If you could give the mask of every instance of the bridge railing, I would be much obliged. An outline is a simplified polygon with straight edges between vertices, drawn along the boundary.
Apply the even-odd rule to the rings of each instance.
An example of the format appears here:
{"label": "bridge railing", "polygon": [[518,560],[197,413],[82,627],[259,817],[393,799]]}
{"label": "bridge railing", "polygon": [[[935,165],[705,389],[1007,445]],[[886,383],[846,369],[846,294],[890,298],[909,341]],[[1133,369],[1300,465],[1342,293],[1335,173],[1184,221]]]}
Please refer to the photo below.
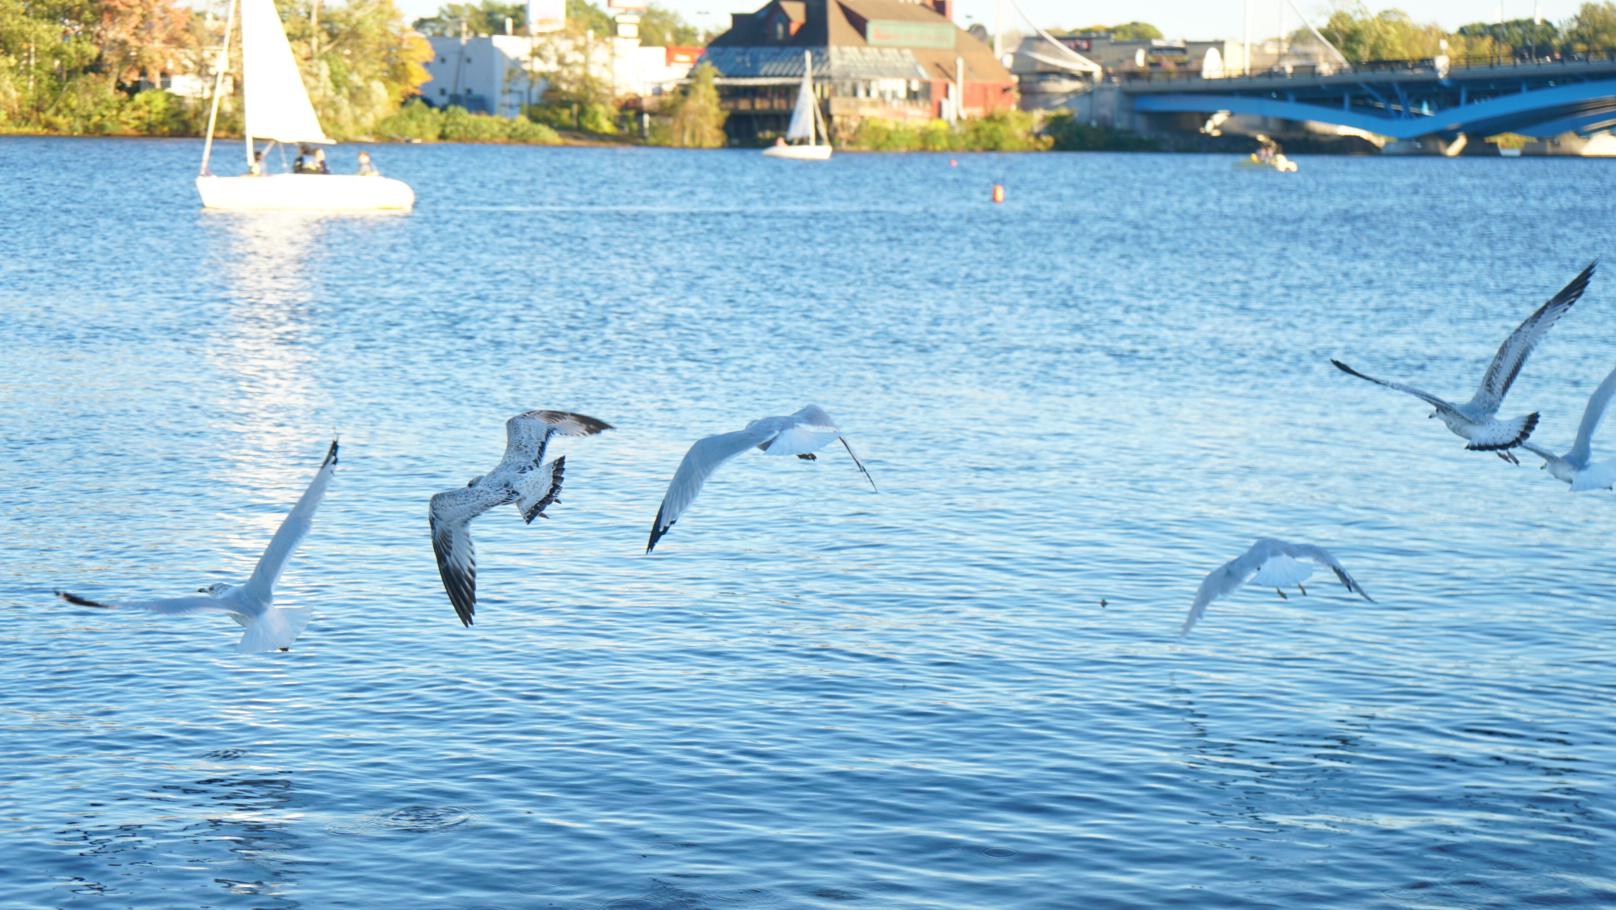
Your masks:
{"label": "bridge railing", "polygon": [[[1108,80],[1122,82],[1171,83],[1200,82],[1233,82],[1282,79],[1314,81],[1320,78],[1351,75],[1395,73],[1438,73],[1436,57],[1406,60],[1378,60],[1343,66],[1327,64],[1293,66],[1218,77],[1204,77],[1198,72],[1188,70],[1114,71],[1107,74]],[[1450,57],[1447,61],[1448,72],[1464,69],[1515,69],[1583,66],[1592,63],[1616,64],[1616,51],[1559,55],[1548,57],[1482,56]]]}

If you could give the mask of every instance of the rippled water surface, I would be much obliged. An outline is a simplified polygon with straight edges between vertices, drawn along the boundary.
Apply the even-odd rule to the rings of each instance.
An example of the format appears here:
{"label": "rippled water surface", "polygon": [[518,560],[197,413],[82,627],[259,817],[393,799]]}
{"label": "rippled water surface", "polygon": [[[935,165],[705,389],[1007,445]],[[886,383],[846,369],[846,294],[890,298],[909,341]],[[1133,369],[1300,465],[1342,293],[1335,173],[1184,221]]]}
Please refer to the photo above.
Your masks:
{"label": "rippled water surface", "polygon": [[[0,139],[0,869],[0,907],[449,907],[660,908],[1492,907],[1616,905],[1614,494],[1573,495],[1541,471],[1466,451],[1416,401],[1336,373],[1328,358],[1465,398],[1503,335],[1593,257],[1613,260],[1522,373],[1505,412],[1542,411],[1539,442],[1568,446],[1589,390],[1616,362],[1616,200],[1610,163],[1574,160],[1303,159],[1297,176],[1243,173],[1218,156],[853,156],[809,166],[736,153],[444,146],[378,148],[379,166],[416,186],[419,210],[403,218],[237,217],[200,211],[191,184],[200,143]],[[574,409],[616,424],[599,439],[567,440],[567,488],[551,519],[526,526],[509,506],[478,521],[479,623],[462,629],[441,589],[426,529],[426,498],[493,467],[508,415],[535,407]],[[291,653],[239,657],[229,620],[81,610],[53,599],[55,586],[108,598],[176,595],[243,577],[337,434],[342,463],[312,532],[280,581],[277,603],[316,611]],[[810,462],[748,454],[726,466],[649,558],[643,541],[666,482],[691,440],[812,402],[839,419],[881,487],[874,494],[839,450]],[[1315,575],[1306,598],[1250,588],[1216,604],[1186,640],[1177,630],[1201,577],[1264,534],[1330,546],[1377,602]]]}

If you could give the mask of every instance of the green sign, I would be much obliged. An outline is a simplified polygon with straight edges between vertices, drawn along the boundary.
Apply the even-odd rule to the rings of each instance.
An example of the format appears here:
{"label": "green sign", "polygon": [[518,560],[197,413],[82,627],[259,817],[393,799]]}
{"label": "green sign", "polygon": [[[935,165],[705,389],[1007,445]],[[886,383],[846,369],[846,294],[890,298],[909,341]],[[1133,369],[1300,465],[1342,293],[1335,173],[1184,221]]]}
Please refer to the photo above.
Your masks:
{"label": "green sign", "polygon": [[865,36],[867,44],[871,46],[949,49],[955,48],[955,26],[948,22],[925,22],[870,19],[867,24]]}

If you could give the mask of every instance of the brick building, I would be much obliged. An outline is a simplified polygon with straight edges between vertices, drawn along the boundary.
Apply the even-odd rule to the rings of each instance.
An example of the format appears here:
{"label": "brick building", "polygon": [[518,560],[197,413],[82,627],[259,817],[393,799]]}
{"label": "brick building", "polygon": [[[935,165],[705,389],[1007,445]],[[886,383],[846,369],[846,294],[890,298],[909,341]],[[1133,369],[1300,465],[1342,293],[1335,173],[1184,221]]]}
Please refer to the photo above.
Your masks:
{"label": "brick building", "polygon": [[726,128],[734,142],[754,142],[782,132],[790,116],[804,69],[804,51],[812,53],[815,90],[828,117],[833,135],[844,134],[861,119],[916,120],[977,116],[1016,105],[1015,79],[986,45],[955,25],[950,17],[950,0],[774,0],[751,14],[734,14],[731,29],[712,41],[702,59],[718,71],[721,98],[730,115]]}

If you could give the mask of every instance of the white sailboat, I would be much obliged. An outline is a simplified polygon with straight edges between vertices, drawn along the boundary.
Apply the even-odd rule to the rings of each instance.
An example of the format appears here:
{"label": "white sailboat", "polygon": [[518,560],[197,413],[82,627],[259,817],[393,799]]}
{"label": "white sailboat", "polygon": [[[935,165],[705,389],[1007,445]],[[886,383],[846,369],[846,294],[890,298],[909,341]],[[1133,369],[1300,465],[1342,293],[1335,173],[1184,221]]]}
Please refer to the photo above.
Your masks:
{"label": "white sailboat", "polygon": [[[823,122],[812,84],[812,52],[804,52],[805,72],[795,107],[784,139],[765,149],[763,155],[770,157],[799,160],[825,160],[831,157],[832,149],[829,143],[828,129]],[[824,137],[825,142],[819,143],[820,136]],[[798,144],[800,139],[808,142]]]}
{"label": "white sailboat", "polygon": [[[300,76],[273,0],[231,0],[220,56],[202,163],[196,183],[204,208],[236,210],[374,211],[410,211],[414,202],[414,191],[402,181],[377,175],[306,173],[262,173],[260,160],[267,162],[269,155],[255,156],[255,142],[267,139],[272,144],[332,144],[320,125]],[[246,160],[248,173],[240,176],[215,176],[209,168],[214,132],[237,1],[240,5]]]}

